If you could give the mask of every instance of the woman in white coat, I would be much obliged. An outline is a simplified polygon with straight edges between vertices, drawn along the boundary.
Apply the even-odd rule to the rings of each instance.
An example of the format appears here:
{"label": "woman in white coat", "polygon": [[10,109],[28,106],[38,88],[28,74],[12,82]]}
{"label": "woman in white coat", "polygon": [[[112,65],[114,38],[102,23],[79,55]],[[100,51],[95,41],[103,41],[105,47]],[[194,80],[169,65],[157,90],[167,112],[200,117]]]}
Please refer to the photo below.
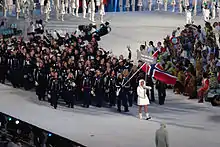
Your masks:
{"label": "woman in white coat", "polygon": [[139,86],[137,88],[138,101],[137,103],[139,107],[139,119],[142,119],[142,107],[144,107],[144,109],[146,116],[146,120],[148,120],[152,118],[149,115],[148,110],[148,106],[150,103],[147,95],[146,92],[147,89],[151,89],[151,87],[145,85],[145,80],[141,79],[139,82]]}

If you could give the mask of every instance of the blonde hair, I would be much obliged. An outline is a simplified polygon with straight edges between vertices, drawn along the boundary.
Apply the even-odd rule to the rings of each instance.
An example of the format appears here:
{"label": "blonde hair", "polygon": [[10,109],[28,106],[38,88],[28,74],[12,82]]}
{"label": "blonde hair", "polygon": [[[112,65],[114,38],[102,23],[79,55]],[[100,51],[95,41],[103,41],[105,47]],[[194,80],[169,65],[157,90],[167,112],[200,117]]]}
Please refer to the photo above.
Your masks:
{"label": "blonde hair", "polygon": [[123,72],[123,76],[127,77],[129,73],[129,72],[126,68]]}

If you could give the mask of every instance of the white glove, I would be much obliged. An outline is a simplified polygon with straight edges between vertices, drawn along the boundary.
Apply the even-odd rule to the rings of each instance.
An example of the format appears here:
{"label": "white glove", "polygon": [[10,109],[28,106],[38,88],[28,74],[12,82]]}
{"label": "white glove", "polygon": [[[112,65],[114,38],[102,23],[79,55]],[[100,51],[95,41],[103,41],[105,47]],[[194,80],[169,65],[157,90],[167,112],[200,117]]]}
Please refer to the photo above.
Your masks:
{"label": "white glove", "polygon": [[94,97],[95,95],[94,91],[91,91],[91,93]]}
{"label": "white glove", "polygon": [[38,86],[39,85],[37,81],[35,81],[35,86]]}

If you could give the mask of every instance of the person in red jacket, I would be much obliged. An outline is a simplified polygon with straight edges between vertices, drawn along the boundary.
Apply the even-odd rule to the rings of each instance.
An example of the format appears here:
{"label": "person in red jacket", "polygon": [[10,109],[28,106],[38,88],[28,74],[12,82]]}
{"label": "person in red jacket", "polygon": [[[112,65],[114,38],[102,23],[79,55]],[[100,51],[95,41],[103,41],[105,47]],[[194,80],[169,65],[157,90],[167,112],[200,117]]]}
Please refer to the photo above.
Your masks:
{"label": "person in red jacket", "polygon": [[205,93],[206,95],[209,89],[209,83],[208,74],[207,73],[203,73],[202,87],[198,90],[198,96],[199,100],[198,101],[199,103],[203,103],[204,101],[204,99]]}

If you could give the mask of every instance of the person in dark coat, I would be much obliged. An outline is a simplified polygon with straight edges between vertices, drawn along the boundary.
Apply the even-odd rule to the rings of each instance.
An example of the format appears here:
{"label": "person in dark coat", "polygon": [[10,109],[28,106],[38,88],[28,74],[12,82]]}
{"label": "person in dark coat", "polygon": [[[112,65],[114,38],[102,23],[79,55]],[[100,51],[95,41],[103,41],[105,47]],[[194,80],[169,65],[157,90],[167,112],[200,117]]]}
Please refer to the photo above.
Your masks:
{"label": "person in dark coat", "polygon": [[34,71],[35,81],[36,91],[36,95],[37,95],[39,100],[42,101],[40,100],[45,100],[45,95],[47,86],[47,82],[46,71],[44,68],[44,66],[42,62],[40,62],[38,68]]}
{"label": "person in dark coat", "polygon": [[158,94],[159,104],[162,105],[164,104],[166,95],[166,84],[160,81],[157,81],[156,85],[157,91],[158,89]]}

